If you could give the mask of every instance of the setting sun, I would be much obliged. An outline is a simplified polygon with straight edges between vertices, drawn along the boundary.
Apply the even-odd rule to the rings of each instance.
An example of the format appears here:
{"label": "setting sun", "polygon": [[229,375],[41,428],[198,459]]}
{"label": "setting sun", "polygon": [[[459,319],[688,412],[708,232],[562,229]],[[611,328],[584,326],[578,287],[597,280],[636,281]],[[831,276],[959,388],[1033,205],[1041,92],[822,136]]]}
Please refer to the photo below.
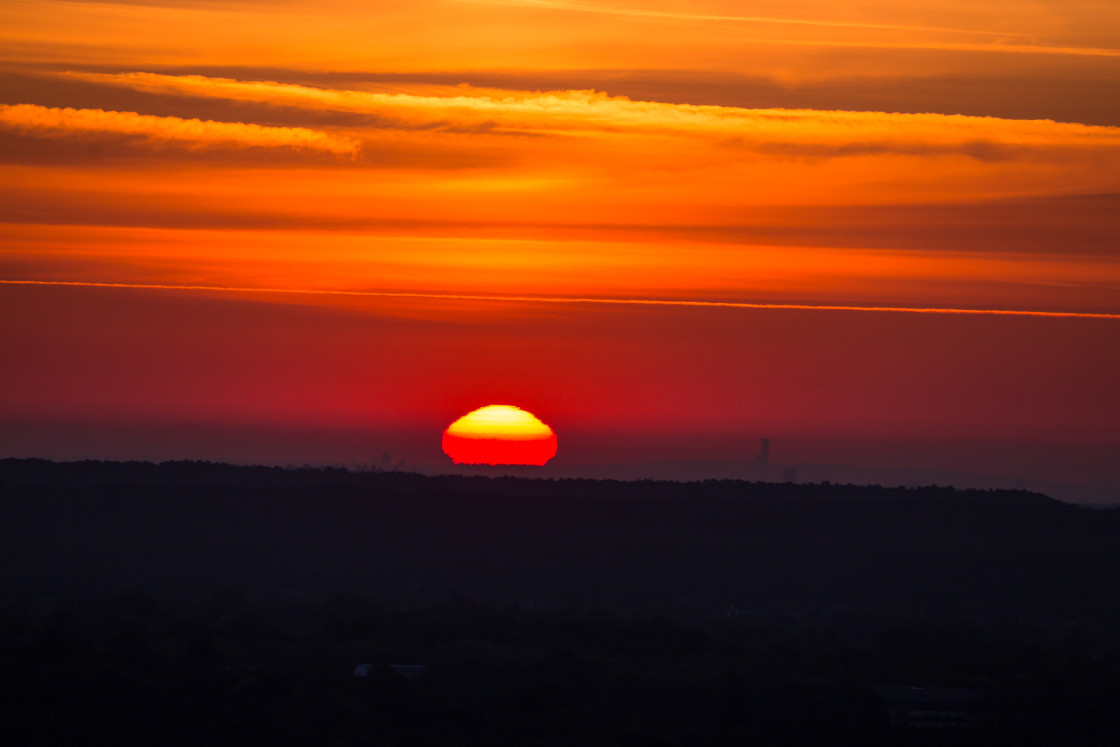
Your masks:
{"label": "setting sun", "polygon": [[557,452],[557,439],[553,430],[534,415],[515,406],[501,405],[489,405],[475,410],[457,419],[444,431],[442,443],[444,452],[457,464],[527,465],[545,465]]}

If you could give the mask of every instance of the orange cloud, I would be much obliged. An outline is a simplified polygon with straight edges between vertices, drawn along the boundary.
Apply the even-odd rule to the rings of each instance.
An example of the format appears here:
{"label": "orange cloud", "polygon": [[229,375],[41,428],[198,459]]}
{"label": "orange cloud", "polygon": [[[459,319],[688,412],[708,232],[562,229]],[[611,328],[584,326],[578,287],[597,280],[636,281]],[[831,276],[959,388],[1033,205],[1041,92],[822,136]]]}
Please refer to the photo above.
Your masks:
{"label": "orange cloud", "polygon": [[220,286],[230,288],[289,289],[310,294],[437,294],[524,297],[548,296],[647,299],[653,302],[684,300],[739,304],[819,304],[835,306],[990,308],[1117,314],[1120,267],[1111,257],[1059,257],[1022,254],[987,254],[982,251],[923,252],[830,247],[722,245],[680,241],[672,244],[610,242],[601,240],[504,240],[495,237],[403,236],[281,230],[200,230],[0,224],[2,276],[14,279]]}
{"label": "orange cloud", "polygon": [[320,88],[263,81],[250,82],[193,75],[177,76],[146,73],[103,74],[70,72],[67,77],[95,83],[126,87],[142,92],[254,102],[311,109],[370,114],[390,118],[402,126],[432,125],[491,126],[499,131],[572,132],[631,132],[702,136],[730,144],[783,149],[814,156],[885,152],[914,153],[952,152],[983,158],[1006,156],[1017,149],[1102,148],[1120,151],[1120,128],[1054,122],[1050,120],[1016,120],[958,115],[744,108],[641,101],[587,90],[542,92],[450,87],[422,89],[424,93],[389,93]]}
{"label": "orange cloud", "polygon": [[628,0],[501,4],[444,0],[369,3],[296,0],[281,3],[189,2],[118,3],[41,1],[0,3],[0,40],[9,60],[138,68],[144,66],[200,67],[218,64],[337,72],[381,70],[427,72],[578,69],[625,70],[749,71],[785,81],[941,73],[950,68],[971,75],[1053,76],[1073,82],[1089,75],[1115,78],[1120,44],[1117,5],[1099,0],[989,0],[983,3],[869,0],[841,5],[823,0],[801,0],[751,7],[756,16],[744,16],[742,0]]}
{"label": "orange cloud", "polygon": [[[971,29],[949,28],[930,26],[824,20],[804,18],[674,11],[645,7],[590,5],[560,0],[464,0],[468,2],[496,5],[523,6],[606,15],[686,21],[738,22],[752,24],[767,24],[817,26],[831,28],[853,28],[864,29],[925,31],[977,35],[993,35],[997,32]],[[1020,34],[1008,34],[1015,37]]]}
{"label": "orange cloud", "polygon": [[95,109],[56,108],[27,104],[0,105],[0,126],[20,132],[53,137],[107,134],[139,137],[154,143],[173,143],[192,148],[203,148],[227,146],[252,147],[285,147],[317,150],[343,155],[355,155],[360,148],[357,141],[323,132],[300,127],[273,127],[254,124],[209,121]]}
{"label": "orange cloud", "polygon": [[[739,13],[740,3],[720,4],[690,3],[683,12],[676,4],[664,8],[655,3],[643,2],[627,4],[594,4],[556,0],[459,0],[473,4],[511,7],[675,23],[694,23],[800,27],[810,30],[821,30],[839,35],[827,37],[761,37],[738,40],[744,43],[842,47],[857,48],[959,52],[983,52],[1100,57],[1120,57],[1120,48],[1077,46],[1063,44],[1022,43],[1016,40],[1028,38],[1037,39],[1038,34],[1004,28],[999,30],[938,25],[927,20],[929,14],[945,14],[958,24],[976,12],[973,8],[945,8],[946,3],[935,3],[925,8],[921,2],[908,2],[909,10],[921,20],[910,23],[890,21],[898,3],[889,3],[880,8],[870,8],[871,14],[869,20],[845,20],[835,17],[837,10],[834,4],[806,2],[782,5],[788,14],[780,16],[746,15]],[[1045,18],[1054,12],[1044,7],[1032,9],[1034,13],[1022,13],[1013,6],[1001,9],[993,20],[1004,26],[1018,23],[1037,28],[1039,17]],[[911,32],[907,38],[886,40],[856,36],[842,36],[846,32]],[[986,43],[949,42],[928,38],[945,35],[982,36],[992,39]],[[1108,14],[1107,9],[1090,7],[1089,18],[1095,13]],[[1050,31],[1058,23],[1049,23],[1042,26]],[[1062,17],[1061,11],[1055,8],[1057,19]],[[822,11],[826,17],[812,17]]]}

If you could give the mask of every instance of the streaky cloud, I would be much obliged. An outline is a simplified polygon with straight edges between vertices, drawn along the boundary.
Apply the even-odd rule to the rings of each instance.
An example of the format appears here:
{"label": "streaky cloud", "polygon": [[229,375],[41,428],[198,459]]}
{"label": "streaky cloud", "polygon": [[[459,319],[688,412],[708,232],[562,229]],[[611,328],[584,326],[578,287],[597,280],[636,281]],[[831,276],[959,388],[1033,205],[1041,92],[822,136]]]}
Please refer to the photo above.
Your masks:
{"label": "streaky cloud", "polygon": [[1120,48],[1074,47],[1053,45],[993,43],[983,44],[976,43],[936,42],[885,42],[842,40],[807,40],[750,38],[742,42],[754,44],[771,44],[795,46],[854,48],[893,50],[908,50],[987,53],[1004,53],[1026,55],[1049,55],[1087,57],[1120,58]]}
{"label": "streaky cloud", "polygon": [[776,144],[811,157],[843,156],[858,153],[896,153],[916,155],[944,152],[984,158],[1011,158],[1018,152],[1058,148],[1093,148],[1120,149],[1120,128],[1040,120],[1026,120],[926,113],[922,114],[810,109],[763,109],[641,101],[591,90],[533,91],[448,87],[435,96],[429,89],[420,93],[380,92],[315,87],[267,81],[248,81],[192,75],[170,75],[138,72],[114,73],[64,72],[65,78],[153,93],[260,103],[308,109],[363,113],[397,121],[402,128],[434,123],[466,127],[485,124],[496,132],[563,134],[571,132],[632,132],[704,138],[735,147],[773,148]]}
{"label": "streaky cloud", "polygon": [[1012,32],[940,27],[934,26],[888,24],[767,16],[756,16],[667,11],[643,8],[595,6],[561,0],[458,0],[467,3],[538,7],[544,9],[589,13],[596,14],[684,21],[736,22],[748,24],[768,24],[896,31],[919,31],[971,35],[1019,37],[1024,35]]}
{"label": "streaky cloud", "polygon": [[[1025,39],[1030,35],[1017,32],[949,27],[861,22],[766,16],[755,16],[668,11],[644,8],[592,5],[555,0],[458,0],[462,2],[527,7],[601,15],[679,21],[776,25],[875,31],[916,32],[1002,39]],[[1094,57],[1120,57],[1120,49],[1093,47],[997,42],[982,43],[938,41],[879,41],[860,39],[809,39],[743,38],[743,43],[905,50],[1083,56]]]}
{"label": "streaky cloud", "polygon": [[0,285],[17,285],[179,291],[194,291],[224,293],[245,293],[412,299],[457,300],[508,303],[541,303],[587,305],[626,305],[774,310],[898,313],[969,315],[986,315],[1020,317],[1067,318],[1120,320],[1120,314],[1110,313],[942,307],[920,307],[759,303],[686,299],[574,297],[536,295],[497,295],[284,288],[98,282],[86,281],[0,279]]}
{"label": "streaky cloud", "polygon": [[0,105],[0,126],[20,132],[52,137],[85,136],[104,134],[140,137],[152,142],[180,144],[190,148],[202,148],[228,146],[255,147],[287,147],[324,151],[340,155],[356,155],[360,146],[356,140],[302,127],[279,127],[237,122],[222,122],[97,109],[56,108],[29,104]]}

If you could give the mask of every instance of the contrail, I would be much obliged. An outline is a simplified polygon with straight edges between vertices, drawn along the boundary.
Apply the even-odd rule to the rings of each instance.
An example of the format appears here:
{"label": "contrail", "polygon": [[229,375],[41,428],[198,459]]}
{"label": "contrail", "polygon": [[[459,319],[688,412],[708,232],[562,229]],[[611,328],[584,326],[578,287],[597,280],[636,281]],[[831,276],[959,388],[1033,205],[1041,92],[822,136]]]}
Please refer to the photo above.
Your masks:
{"label": "contrail", "polygon": [[535,6],[540,8],[605,15],[691,21],[709,21],[750,23],[881,30],[900,30],[1011,37],[1023,37],[1022,33],[912,25],[884,24],[864,22],[852,22],[765,16],[749,16],[665,11],[636,8],[592,6],[560,0],[466,0],[466,2],[505,5]]}
{"label": "contrail", "polygon": [[[591,6],[557,0],[460,0],[464,2],[525,6],[594,14],[676,20],[755,24],[769,24],[892,31],[913,31],[1030,40],[1032,36],[1016,32],[940,27],[752,16],[701,14],[633,8]],[[924,42],[877,42],[853,40],[823,40],[757,39],[750,38],[741,40],[746,43],[881,49],[983,52],[1108,57],[1120,57],[1120,49],[1053,46],[1019,43],[993,43],[987,44]]]}
{"label": "contrail", "polygon": [[1113,58],[1120,57],[1120,49],[1108,48],[1069,47],[1023,44],[994,44],[915,42],[884,42],[829,40],[805,40],[752,38],[742,40],[749,43],[806,46],[901,50],[960,51],[969,52],[992,52],[1026,54],[1084,56]]}
{"label": "contrail", "polygon": [[723,301],[622,298],[569,297],[518,295],[483,295],[427,292],[407,292],[217,286],[197,285],[122,283],[51,280],[14,280],[0,279],[0,284],[155,290],[333,296],[478,301],[516,303],[541,303],[595,305],[633,305],[679,307],[860,312],[1010,316],[1120,320],[1120,313],[1062,312],[1058,311],[958,308],[758,303]]}

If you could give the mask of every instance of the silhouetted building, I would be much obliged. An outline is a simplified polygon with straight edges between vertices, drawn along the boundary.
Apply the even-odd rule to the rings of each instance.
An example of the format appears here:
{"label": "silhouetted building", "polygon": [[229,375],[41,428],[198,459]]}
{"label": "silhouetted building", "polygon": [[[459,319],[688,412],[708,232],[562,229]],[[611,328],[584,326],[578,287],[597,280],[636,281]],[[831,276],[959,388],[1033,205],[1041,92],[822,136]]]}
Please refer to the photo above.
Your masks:
{"label": "silhouetted building", "polygon": [[[424,671],[425,665],[398,665],[388,665],[388,669],[407,679],[412,679]],[[360,678],[366,678],[371,676],[380,670],[385,670],[387,667],[370,664],[360,664],[355,667],[354,676]]]}
{"label": "silhouetted building", "polygon": [[980,690],[956,688],[888,687],[876,687],[875,690],[886,700],[891,727],[902,729],[928,729],[963,728],[968,726],[984,693]]}
{"label": "silhouetted building", "polygon": [[762,438],[761,443],[760,452],[756,459],[756,464],[760,467],[767,467],[769,463],[770,439],[768,438]]}
{"label": "silhouetted building", "polygon": [[797,471],[795,467],[787,467],[783,469],[783,481],[787,483],[795,483],[797,478]]}
{"label": "silhouetted building", "polygon": [[397,665],[390,665],[390,668],[398,674],[405,677],[407,679],[413,679],[425,670],[425,665]]}

